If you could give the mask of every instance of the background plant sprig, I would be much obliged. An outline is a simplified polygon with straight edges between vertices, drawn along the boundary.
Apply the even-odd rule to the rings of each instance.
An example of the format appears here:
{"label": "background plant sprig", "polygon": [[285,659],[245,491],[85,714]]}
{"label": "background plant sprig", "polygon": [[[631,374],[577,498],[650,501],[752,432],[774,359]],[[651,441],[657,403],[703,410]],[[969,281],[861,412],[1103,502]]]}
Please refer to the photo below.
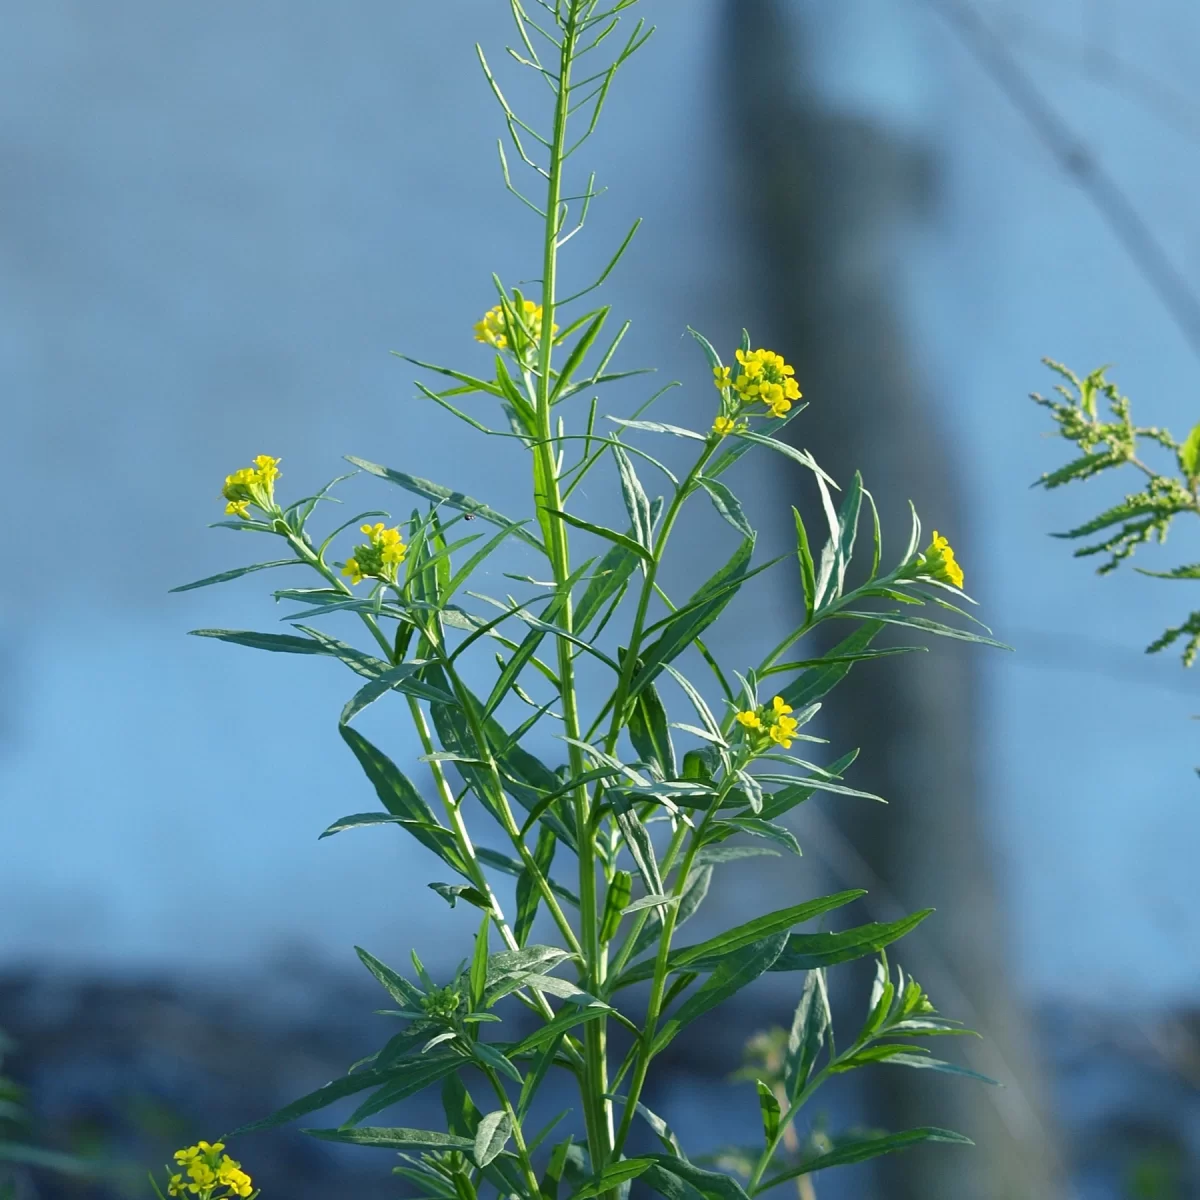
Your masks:
{"label": "background plant sprig", "polygon": [[[474,1200],[482,1188],[531,1200],[619,1195],[635,1178],[666,1197],[747,1198],[791,1178],[930,1141],[968,1140],[931,1127],[833,1140],[823,1153],[775,1167],[783,1137],[817,1089],[836,1075],[877,1063],[964,1072],[932,1057],[912,1039],[960,1031],[937,1016],[920,988],[882,962],[865,1024],[850,1045],[836,1052],[824,969],[883,951],[929,914],[818,934],[792,931],[859,898],[857,890],[788,905],[696,943],[676,944],[722,863],[753,854],[799,853],[795,836],[779,819],[817,793],[878,800],[844,781],[855,751],[823,766],[791,751],[794,742],[822,744],[808,729],[826,696],[858,662],[919,648],[872,645],[888,626],[999,646],[969,627],[962,571],[947,540],[935,532],[925,548],[915,510],[906,550],[885,568],[879,514],[859,475],[842,491],[809,454],[777,436],[804,408],[791,366],[744,335],[730,363],[693,329],[710,374],[699,429],[646,419],[662,388],[624,417],[601,416],[599,396],[643,371],[611,369],[629,322],[607,337],[610,307],[578,308],[618,265],[638,227],[634,225],[594,281],[560,298],[560,252],[583,228],[597,191],[594,175],[570,182],[572,159],[595,130],[615,76],[653,32],[638,20],[626,34],[622,19],[638,0],[509,0],[519,42],[508,54],[547,85],[548,119],[542,124],[515,111],[482,49],[478,55],[509,137],[499,143],[503,182],[537,218],[538,298],[495,278],[496,302],[474,328],[493,360],[485,373],[400,357],[450,384],[417,383],[419,392],[483,436],[517,441],[529,455],[533,517],[516,521],[467,494],[364,457],[349,462],[418,500],[406,517],[364,511],[320,534],[311,527],[341,480],[286,506],[276,496],[280,461],[266,454],[226,478],[227,528],[280,538],[285,555],[185,585],[191,589],[296,564],[315,574],[312,586],[278,588],[292,633],[202,629],[197,634],[266,651],[337,658],[361,679],[337,726],[382,806],[336,819],[322,836],[375,825],[403,827],[452,877],[429,885],[450,904],[478,914],[473,950],[449,977],[435,980],[414,951],[411,979],[360,948],[359,958],[389,995],[399,1030],[346,1074],[241,1132],[270,1127],[367,1093],[341,1127],[309,1131],[324,1139],[389,1149],[402,1155],[397,1172],[430,1199]],[[690,1161],[667,1124],[641,1101],[655,1059],[683,1029],[770,970],[805,973],[780,1100],[762,1103],[764,1140],[743,1183]],[[794,509],[795,553],[756,563],[757,533],[724,477],[747,452],[769,450],[806,468],[818,492],[826,530],[815,540]],[[715,625],[750,580],[790,559],[804,618],[753,666],[727,662]],[[733,551],[689,598],[669,596],[662,568],[683,508],[702,495],[736,534]],[[395,693],[401,697],[432,776],[435,804],[353,723],[366,708]],[[579,1088],[584,1137],[529,1126],[535,1100],[550,1070],[565,1071]],[[612,529],[569,507],[579,484],[603,466],[621,495],[628,524]],[[368,1119],[436,1084],[442,1089],[445,1130],[366,1125]],[[517,545],[537,560],[536,574],[508,574],[515,592],[495,597],[469,587],[481,568]],[[824,621],[849,621],[851,630],[826,654],[791,655],[799,640]],[[696,456],[681,476],[644,447],[660,436],[684,440]],[[528,1009],[527,1021],[507,1037],[483,1036],[511,1008]],[[639,1117],[662,1151],[627,1153]],[[355,621],[369,649],[327,632],[326,623]],[[515,905],[506,912],[492,883],[498,874],[516,878]],[[563,762],[550,766],[529,745],[559,745]],[[530,942],[539,914],[560,944]],[[869,513],[868,555],[857,553],[863,515]],[[513,177],[510,151],[537,194]]]}
{"label": "background plant sprig", "polygon": [[[1032,399],[1051,413],[1061,435],[1081,451],[1079,456],[1037,481],[1048,490],[1128,466],[1145,477],[1143,486],[1081,525],[1054,536],[1073,540],[1094,539],[1074,551],[1075,557],[1108,556],[1097,569],[1099,575],[1113,571],[1141,545],[1153,539],[1164,543],[1175,517],[1185,513],[1200,515],[1200,423],[1179,443],[1167,430],[1154,426],[1137,426],[1133,421],[1130,402],[1107,377],[1107,367],[1079,377],[1062,364],[1046,359],[1045,364],[1065,381],[1054,386],[1059,398],[1032,395]],[[1191,667],[1200,648],[1200,611],[1193,611],[1179,625],[1169,628],[1147,646],[1147,654],[1162,651],[1184,638],[1182,662]],[[1200,578],[1200,564],[1189,564],[1162,571],[1134,568],[1142,575],[1175,580]],[[1172,469],[1157,469],[1146,461],[1144,447],[1168,451]],[[1102,399],[1108,412],[1100,411]]]}

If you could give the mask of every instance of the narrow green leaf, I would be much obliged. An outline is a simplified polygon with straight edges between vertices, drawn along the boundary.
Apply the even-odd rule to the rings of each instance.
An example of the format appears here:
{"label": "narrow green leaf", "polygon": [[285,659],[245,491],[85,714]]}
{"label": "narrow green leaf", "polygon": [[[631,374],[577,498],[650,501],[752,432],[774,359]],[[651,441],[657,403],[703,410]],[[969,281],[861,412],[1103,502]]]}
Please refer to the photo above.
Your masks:
{"label": "narrow green leaf", "polygon": [[301,560],[293,558],[291,559],[260,563],[234,569],[184,585],[170,589],[171,594],[189,591],[229,581],[260,570],[293,565],[300,565]]}
{"label": "narrow green leaf", "polygon": [[970,1139],[954,1132],[933,1127],[921,1127],[894,1134],[873,1135],[868,1137],[839,1139],[832,1150],[806,1158],[795,1166],[764,1181],[755,1190],[756,1195],[791,1179],[835,1166],[851,1165],[882,1155],[904,1150],[925,1142],[940,1142],[964,1145],[974,1145]]}
{"label": "narrow green leaf", "polygon": [[654,1164],[653,1158],[632,1158],[610,1164],[583,1186],[572,1193],[569,1200],[589,1200],[638,1177]]}
{"label": "narrow green leaf", "polygon": [[698,432],[671,424],[652,421],[630,420],[610,416],[606,418],[624,428],[634,429],[652,432],[667,433],[686,439],[707,442],[707,436]]}
{"label": "narrow green leaf", "polygon": [[764,1132],[765,1140],[768,1144],[773,1144],[781,1123],[781,1110],[779,1101],[770,1087],[762,1079],[756,1081]]}
{"label": "narrow green leaf", "polygon": [[665,623],[658,639],[642,653],[643,667],[634,678],[630,688],[630,699],[654,680],[665,666],[696,640],[703,631],[717,619],[733,598],[745,577],[755,544],[754,538],[745,538],[728,562],[701,587],[684,608]]}
{"label": "narrow green leaf", "polygon": [[978,635],[925,618],[884,613],[857,612],[850,610],[842,610],[829,615],[841,619],[857,619],[871,622],[878,621],[883,623],[912,628],[933,633],[939,636],[985,645],[1007,650],[1013,650],[1011,646],[991,638]]}
{"label": "narrow green leaf", "polygon": [[663,893],[663,885],[652,842],[648,831],[637,815],[632,809],[617,813],[617,821],[626,845],[630,852],[642,881],[648,892],[656,895]]}
{"label": "narrow green leaf", "polygon": [[473,1153],[474,1140],[441,1132],[406,1128],[386,1128],[364,1127],[358,1128],[307,1129],[302,1132],[322,1140],[419,1153],[434,1153],[446,1151]]}
{"label": "narrow green leaf", "polygon": [[598,564],[574,614],[576,631],[583,630],[608,602],[624,588],[630,576],[637,567],[639,556],[621,546],[616,546],[605,554]]}
{"label": "narrow green leaf", "polygon": [[664,777],[670,779],[676,777],[676,765],[667,712],[655,687],[651,684],[638,691],[627,720],[627,732],[634,747],[643,762],[656,765]]}
{"label": "narrow green leaf", "polygon": [[920,1069],[928,1069],[938,1072],[956,1075],[994,1086],[1003,1086],[996,1080],[983,1074],[959,1065],[919,1054],[904,1053],[902,1047],[900,1052],[891,1054],[879,1061],[887,1065],[903,1066]]}
{"label": "narrow green leaf", "polygon": [[715,960],[757,942],[761,939],[792,928],[796,925],[848,904],[866,894],[863,889],[853,889],[797,904],[756,918],[696,945],[678,949],[670,955],[671,968],[687,966]]}
{"label": "narrow green leaf", "polygon": [[787,1044],[784,1073],[785,1090],[790,1102],[794,1103],[797,1097],[807,1084],[831,1026],[831,1015],[823,970],[815,969],[806,974],[801,997],[796,1009]]}
{"label": "narrow green leaf", "polygon": [[391,1069],[373,1069],[362,1071],[334,1080],[281,1108],[268,1117],[242,1126],[232,1131],[231,1137],[279,1126],[306,1114],[319,1110],[339,1100],[377,1086],[391,1078]]}
{"label": "narrow green leaf", "polygon": [[384,479],[428,500],[469,514],[511,531],[517,537],[544,553],[544,547],[538,539],[521,527],[520,523],[512,521],[481,502],[460,492],[455,492],[428,480],[413,476],[348,455],[347,460],[371,474]]}
{"label": "narrow green leaf", "polygon": [[446,900],[452,909],[456,907],[457,901],[461,899],[474,906],[479,908],[488,913],[492,912],[492,906],[490,900],[473,886],[465,885],[456,885],[437,882],[426,885]]}
{"label": "narrow green leaf", "polygon": [[[406,828],[423,844],[459,873],[469,876],[452,835],[437,822],[432,811],[414,786],[387,756],[350,725],[339,724],[339,733],[355,755],[385,808],[392,815],[403,819]],[[326,834],[338,831],[332,828]]]}
{"label": "narrow green leaf", "polygon": [[668,1045],[682,1028],[701,1015],[724,1002],[768,970],[782,951],[788,936],[785,930],[721,957],[719,963],[699,990],[685,1001],[663,1025],[654,1042],[654,1052],[658,1053]]}
{"label": "narrow green leaf", "polygon": [[602,526],[596,525],[561,510],[546,508],[544,512],[558,517],[575,527],[598,536],[636,555],[645,562],[653,562],[653,554],[633,538]]}
{"label": "narrow green leaf", "polygon": [[572,349],[562,368],[551,394],[550,404],[556,403],[563,391],[571,385],[572,379],[601,331],[611,310],[611,306],[606,306],[598,310],[597,314]]}
{"label": "narrow green leaf", "polygon": [[455,1073],[448,1076],[443,1080],[442,1091],[442,1104],[450,1133],[457,1136],[474,1138],[481,1116],[459,1074]]}
{"label": "narrow green leaf", "polygon": [[282,634],[259,633],[254,631],[201,629],[190,631],[191,636],[212,638],[244,646],[274,652],[337,657],[359,673],[372,678],[388,669],[388,663],[325,636],[318,640]]}
{"label": "narrow green leaf", "polygon": [[623,913],[632,893],[632,874],[626,871],[617,870],[607,890],[600,937],[601,944],[609,943],[617,934]]}
{"label": "narrow green leaf", "polygon": [[508,978],[535,972],[547,972],[573,956],[569,952],[560,948],[546,945],[533,945],[517,951],[505,951],[491,955],[488,961],[486,980],[486,987],[490,990]]}
{"label": "narrow green leaf", "polygon": [[511,1057],[517,1057],[532,1052],[548,1045],[562,1034],[578,1025],[610,1015],[612,1011],[611,1007],[598,1001],[587,1005],[565,1007],[555,1018],[536,1030],[511,1048]]}
{"label": "narrow green leaf", "polygon": [[857,532],[863,494],[863,486],[861,473],[856,471],[838,512],[838,530],[839,594],[844,585],[845,572],[852,558]]}
{"label": "narrow green leaf", "polygon": [[412,663],[402,663],[365,684],[345,706],[339,719],[342,724],[348,723],[364,709],[390,691],[394,690],[414,698],[447,703],[456,703],[452,695],[424,682],[416,676],[421,667]]}
{"label": "narrow green leaf", "polygon": [[471,1051],[479,1062],[513,1079],[520,1087],[523,1083],[522,1076],[516,1067],[503,1052],[493,1045],[479,1041],[471,1044]]}
{"label": "narrow green leaf", "polygon": [[757,817],[732,817],[714,824],[732,826],[735,831],[748,833],[755,836],[771,840],[796,856],[802,856],[801,848],[794,834],[785,827]]}
{"label": "narrow green leaf", "polygon": [[883,622],[873,615],[857,630],[830,650],[830,664],[806,672],[787,686],[782,693],[784,700],[794,708],[802,708],[828,694],[850,671],[855,662],[847,657],[866,649],[883,628]]}
{"label": "narrow green leaf", "polygon": [[717,513],[746,538],[756,538],[756,532],[750,524],[737,497],[726,485],[717,480],[700,475],[696,477],[696,481],[708,494]]}
{"label": "narrow green leaf", "polygon": [[891,923],[872,923],[837,933],[793,934],[772,969],[778,971],[807,970],[830,966],[875,954],[911,931],[932,913],[933,909],[926,909]]}
{"label": "narrow green leaf", "polygon": [[615,445],[610,448],[617,465],[623,499],[631,522],[635,540],[648,551],[653,552],[653,545],[650,510],[650,502],[638,477],[629,456],[622,447]]}
{"label": "narrow green leaf", "polygon": [[710,367],[715,370],[723,366],[722,360],[712,343],[702,334],[692,327],[688,325],[687,330],[700,346]]}
{"label": "narrow green leaf", "polygon": [[355,950],[360,960],[398,1003],[404,1008],[420,1010],[422,993],[411,983],[363,949],[356,946]]}
{"label": "narrow green leaf", "polygon": [[362,1103],[344,1124],[354,1125],[365,1119],[417,1094],[456,1071],[463,1065],[464,1059],[456,1054],[401,1061],[390,1069],[388,1081]]}

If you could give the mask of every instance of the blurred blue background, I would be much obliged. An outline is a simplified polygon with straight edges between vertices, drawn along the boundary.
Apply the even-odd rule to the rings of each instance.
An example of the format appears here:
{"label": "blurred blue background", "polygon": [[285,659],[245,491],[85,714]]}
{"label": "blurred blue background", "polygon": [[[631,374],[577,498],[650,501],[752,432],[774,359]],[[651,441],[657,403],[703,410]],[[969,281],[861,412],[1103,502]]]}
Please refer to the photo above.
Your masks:
{"label": "blurred blue background", "polygon": [[[194,626],[274,629],[276,574],[173,597],[167,588],[258,557],[248,540],[215,529],[222,477],[260,452],[281,456],[285,496],[313,491],[352,453],[460,487],[513,515],[529,509],[520,463],[415,396],[412,370],[387,351],[487,370],[469,327],[492,301],[491,270],[513,283],[537,275],[534,219],[503,191],[496,162],[497,113],[474,60],[476,39],[498,60],[509,35],[507,6],[494,0],[337,6],[291,0],[193,5],[45,0],[5,4],[0,61],[0,346],[7,432],[1,452],[9,499],[0,584],[0,969],[209,981],[266,973],[297,956],[349,973],[354,942],[397,961],[412,943],[443,967],[460,957],[470,922],[423,886],[436,875],[409,844],[380,830],[315,840],[332,819],[373,805],[334,727],[354,682],[339,665],[258,654],[183,636]],[[1017,653],[978,656],[981,820],[1001,903],[1010,988],[1029,1011],[1086,1009],[1138,1029],[1195,1009],[1200,992],[1195,678],[1170,657],[1142,658],[1144,644],[1190,608],[1186,592],[1124,571],[1100,581],[1047,532],[1071,527],[1120,494],[1109,481],[1049,495],[1028,486],[1066,456],[1025,394],[1053,383],[1037,360],[1047,353],[1084,371],[1107,361],[1139,418],[1183,435],[1197,421],[1196,356],[1112,231],[943,18],[923,0],[799,0],[779,8],[805,52],[795,65],[815,101],[919,150],[928,171],[920,202],[888,221],[866,254],[882,257],[921,396],[945,434],[964,505],[949,533],[986,620]],[[685,382],[664,401],[661,419],[707,423],[712,393],[687,323],[730,345],[758,298],[745,266],[735,189],[757,185],[728,171],[727,89],[775,87],[723,48],[736,4],[643,0],[659,35],[622,73],[589,156],[608,192],[566,260],[570,281],[594,275],[637,215],[646,219],[605,300],[634,321],[621,360]],[[1186,0],[978,0],[969,6],[1124,187],[1184,278],[1200,275],[1200,98],[1195,89],[1200,10]],[[779,892],[785,876],[755,869],[731,875],[712,922],[740,920]],[[753,515],[786,550],[778,482],[769,463],[736,479]],[[348,503],[408,510],[384,485],[356,478],[341,490]],[[1182,528],[1169,546],[1138,556],[1149,567],[1195,559],[1195,532]],[[395,715],[371,725],[400,762],[418,753]],[[781,579],[770,594],[769,621],[788,624],[790,585]],[[770,635],[758,619],[729,628],[730,646]],[[596,484],[584,501],[602,516],[615,501]],[[607,411],[628,412],[641,396],[630,389]],[[1069,1125],[1081,1098],[1056,1097]],[[677,590],[695,577],[681,560]]]}

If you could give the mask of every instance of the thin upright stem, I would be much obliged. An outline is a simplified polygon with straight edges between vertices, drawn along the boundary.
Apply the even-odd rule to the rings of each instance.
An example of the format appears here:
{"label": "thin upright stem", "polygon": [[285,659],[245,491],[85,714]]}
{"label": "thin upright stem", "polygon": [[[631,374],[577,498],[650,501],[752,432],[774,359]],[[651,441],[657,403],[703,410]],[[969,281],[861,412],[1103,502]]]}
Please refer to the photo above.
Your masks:
{"label": "thin upright stem", "polygon": [[[535,501],[556,585],[563,586],[570,576],[569,544],[563,522],[553,514],[562,508],[558,458],[554,451],[551,401],[554,383],[552,368],[557,297],[559,228],[572,71],[576,55],[582,5],[576,0],[567,0],[561,47],[553,130],[548,156],[548,176],[543,235],[542,318],[536,381],[534,468]],[[606,974],[606,953],[600,939],[595,853],[588,792],[582,784],[574,793],[573,806],[579,864],[580,930],[584,987],[601,988]],[[605,1020],[590,1021],[584,1032],[584,1068],[581,1089],[591,1160],[597,1168],[608,1160],[612,1135],[612,1118],[608,1092]],[[556,638],[564,734],[575,741],[579,740],[580,724],[574,669],[574,646],[566,636]],[[573,606],[569,593],[565,598],[559,621],[565,633],[573,634]],[[586,772],[580,748],[569,743],[569,765],[573,777]]]}

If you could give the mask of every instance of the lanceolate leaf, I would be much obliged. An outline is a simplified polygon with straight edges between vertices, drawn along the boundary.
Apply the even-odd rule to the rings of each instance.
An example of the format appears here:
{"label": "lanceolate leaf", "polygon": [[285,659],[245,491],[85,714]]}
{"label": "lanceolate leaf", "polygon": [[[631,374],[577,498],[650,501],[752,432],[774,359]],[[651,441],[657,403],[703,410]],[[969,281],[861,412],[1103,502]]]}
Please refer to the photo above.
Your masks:
{"label": "lanceolate leaf", "polygon": [[951,1131],[932,1127],[923,1127],[892,1134],[884,1134],[861,1138],[841,1138],[830,1151],[806,1158],[797,1165],[766,1180],[756,1190],[756,1195],[788,1180],[831,1167],[855,1164],[882,1155],[904,1150],[925,1142],[941,1142],[965,1145],[974,1145],[970,1139]]}
{"label": "lanceolate leaf", "polygon": [[285,560],[279,560],[240,567],[184,585],[170,589],[170,593],[180,593],[226,582],[260,570],[302,564],[300,559],[293,558]]}
{"label": "lanceolate leaf", "polygon": [[233,1131],[230,1137],[275,1127],[328,1106],[336,1101],[380,1085],[392,1077],[391,1070],[372,1069],[362,1071],[334,1080],[278,1110],[269,1117],[243,1126]]}
{"label": "lanceolate leaf", "polygon": [[584,531],[592,533],[636,555],[647,562],[653,562],[653,554],[632,537],[590,522],[560,510],[546,509],[544,511],[565,521],[569,524]]}
{"label": "lanceolate leaf", "polygon": [[[683,1200],[684,1195],[693,1197],[697,1194],[705,1200],[747,1200],[747,1194],[738,1182],[731,1177],[720,1172],[707,1170],[678,1157],[660,1154],[651,1156],[657,1164],[642,1177],[642,1181],[670,1200]],[[660,1172],[683,1182],[693,1191],[688,1193],[662,1186]]]}
{"label": "lanceolate leaf", "polygon": [[708,493],[717,512],[744,537],[751,538],[756,537],[755,532],[748,520],[737,497],[723,482],[700,475],[695,481]]}
{"label": "lanceolate leaf", "polygon": [[512,1125],[508,1114],[501,1109],[487,1114],[481,1119],[475,1136],[473,1154],[476,1165],[481,1168],[485,1167],[502,1152],[512,1134]]}
{"label": "lanceolate leaf", "polygon": [[735,952],[724,955],[704,985],[680,1006],[669,1020],[665,1022],[654,1042],[655,1052],[660,1052],[684,1026],[701,1015],[722,1003],[769,969],[781,952],[787,939],[787,932],[780,932]]}
{"label": "lanceolate leaf", "polygon": [[666,779],[676,778],[675,754],[671,738],[666,710],[654,685],[648,685],[638,693],[629,715],[627,729],[635,749],[643,762],[656,764]]}
{"label": "lanceolate leaf", "polygon": [[324,1140],[417,1153],[433,1153],[456,1150],[469,1154],[473,1153],[474,1140],[440,1132],[406,1128],[388,1128],[364,1127],[358,1128],[309,1129],[302,1130],[308,1135]]}
{"label": "lanceolate leaf", "polygon": [[440,505],[470,514],[497,526],[512,530],[513,534],[537,549],[544,552],[544,548],[537,538],[506,517],[479,501],[465,494],[453,491],[430,481],[400,472],[348,455],[347,460],[371,474],[375,475]]}
{"label": "lanceolate leaf", "polygon": [[342,724],[348,723],[364,709],[391,690],[416,698],[455,704],[453,696],[420,680],[416,677],[421,667],[413,663],[403,663],[388,670],[362,687],[344,708],[340,718]]}
{"label": "lanceolate leaf", "polygon": [[831,1023],[828,998],[823,970],[818,969],[807,972],[801,997],[794,1015],[786,1050],[784,1083],[789,1100],[793,1102],[807,1083],[821,1050]]}
{"label": "lanceolate leaf", "polygon": [[457,1054],[437,1055],[430,1054],[426,1057],[404,1060],[389,1071],[390,1078],[372,1096],[367,1098],[351,1116],[345,1124],[352,1125],[422,1091],[456,1071],[463,1065],[464,1060]]}
{"label": "lanceolate leaf", "polygon": [[838,933],[792,934],[784,950],[773,965],[774,971],[810,970],[825,967],[875,954],[911,931],[932,913],[933,909],[925,909],[893,923],[872,923]]}
{"label": "lanceolate leaf", "polygon": [[[806,671],[784,689],[782,693],[784,700],[794,708],[799,709],[825,696],[848,674],[853,665],[853,660],[844,660]],[[883,622],[875,617],[869,617],[862,626],[830,651],[830,658],[839,658],[866,650],[874,638],[883,629]]]}
{"label": "lanceolate leaf", "polygon": [[591,579],[575,612],[575,627],[577,632],[586,628],[607,602],[623,588],[639,563],[639,555],[619,545],[609,550],[595,567]]}
{"label": "lanceolate leaf", "polygon": [[664,666],[685,650],[707,627],[713,623],[736,594],[738,582],[745,576],[754,548],[754,538],[746,538],[725,566],[704,584],[679,613],[665,624],[657,641],[645,649],[641,656],[643,665],[631,684],[630,698],[654,680]]}
{"label": "lanceolate leaf", "polygon": [[310,655],[320,655],[338,658],[360,674],[373,678],[387,670],[388,663],[324,635],[317,639],[249,631],[210,629],[191,630],[191,636],[207,637],[249,647],[275,652]]}
{"label": "lanceolate leaf", "polygon": [[[701,971],[713,970],[726,955],[758,943],[763,939],[788,930],[796,925],[852,902],[866,893],[861,890],[850,890],[795,905],[754,919],[703,942],[673,951],[668,960],[670,971],[685,968]],[[642,963],[628,970],[616,982],[613,990],[652,976],[653,963]]]}

